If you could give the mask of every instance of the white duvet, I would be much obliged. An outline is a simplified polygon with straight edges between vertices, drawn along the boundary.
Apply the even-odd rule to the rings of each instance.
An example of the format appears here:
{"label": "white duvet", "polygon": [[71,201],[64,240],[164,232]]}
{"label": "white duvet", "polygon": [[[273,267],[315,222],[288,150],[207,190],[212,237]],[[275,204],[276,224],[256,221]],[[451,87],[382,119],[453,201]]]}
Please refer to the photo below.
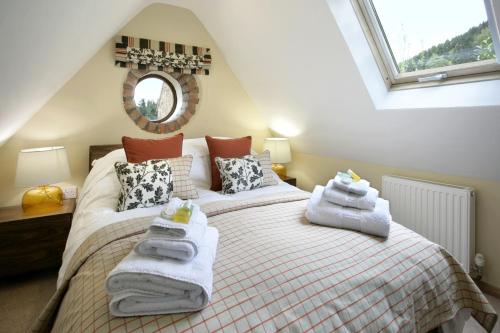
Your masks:
{"label": "white duvet", "polygon": [[[149,217],[153,218],[159,215],[165,205],[147,208],[142,208],[120,212],[116,212],[116,208],[120,187],[114,168],[114,162],[119,161],[126,161],[124,150],[118,149],[95,161],[92,169],[85,181],[79,196],[75,213],[63,257],[62,265],[59,271],[57,286],[61,284],[69,262],[77,249],[91,234],[105,226],[133,218]],[[190,176],[197,187],[199,198],[192,201],[200,205],[209,202],[223,200],[238,200],[276,193],[300,190],[280,180],[277,186],[269,186],[254,190],[242,192],[232,195],[225,195],[209,190],[209,180],[210,174],[207,170],[208,166],[206,143],[204,149],[200,139],[191,139],[192,143],[199,140],[198,146],[183,147],[184,154],[190,154],[194,156],[193,164]]]}

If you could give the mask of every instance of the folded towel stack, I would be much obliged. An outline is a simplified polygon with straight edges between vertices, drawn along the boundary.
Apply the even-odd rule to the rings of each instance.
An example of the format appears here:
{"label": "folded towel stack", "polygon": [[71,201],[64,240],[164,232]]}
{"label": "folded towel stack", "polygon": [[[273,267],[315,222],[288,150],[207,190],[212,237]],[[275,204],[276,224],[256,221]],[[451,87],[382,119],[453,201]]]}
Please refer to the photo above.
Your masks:
{"label": "folded towel stack", "polygon": [[306,218],[313,223],[334,227],[354,230],[373,235],[384,237],[388,236],[392,219],[389,208],[389,202],[379,197],[379,191],[371,187],[368,181],[361,179],[357,181],[347,180],[339,173],[335,178],[330,180],[326,187],[320,186],[316,186],[307,207],[306,214]]}
{"label": "folded towel stack", "polygon": [[218,236],[218,230],[212,227],[208,227],[204,237],[198,249],[198,255],[188,263],[174,259],[161,259],[141,256],[133,251],[118,264],[108,275],[106,283],[106,291],[112,296],[109,307],[112,315],[121,317],[128,316],[166,314],[196,311],[200,310],[206,306],[210,299],[212,291],[212,281],[213,277],[212,266],[215,259]]}
{"label": "folded towel stack", "polygon": [[[326,186],[323,194],[326,200],[332,203],[340,206],[360,209],[365,210],[374,210],[380,192],[374,188],[370,187],[370,183],[365,180],[362,180],[356,183],[352,183],[346,187],[347,186],[339,181],[337,176],[335,179],[331,179]],[[355,194],[357,193],[364,193],[362,194]]]}
{"label": "folded towel stack", "polygon": [[[161,217],[156,217],[145,236],[145,238],[136,245],[135,250],[138,254],[158,258],[162,258],[166,257],[186,261],[192,260],[198,253],[199,244],[203,240],[207,227],[207,217],[200,209],[198,205],[193,205],[193,209],[191,217],[188,224],[180,223]],[[165,210],[175,210],[182,205],[182,200],[174,197]]]}
{"label": "folded towel stack", "polygon": [[[120,262],[108,275],[106,282],[106,291],[111,297],[109,307],[112,315],[121,317],[130,316],[164,314],[198,311],[205,307],[211,298],[213,273],[212,268],[215,259],[218,240],[218,232],[216,228],[207,226],[207,218],[197,205],[193,205],[193,210],[188,223],[180,223],[161,217],[155,218],[144,238],[136,245],[135,249]],[[183,204],[182,200],[173,198],[167,207],[165,211],[174,211]]]}
{"label": "folded towel stack", "polygon": [[332,180],[331,186],[332,184],[336,188],[345,192],[350,193],[357,195],[362,196],[366,195],[369,188],[370,188],[370,184],[367,180],[362,179],[354,183],[352,180],[346,182],[345,179],[338,175]]}

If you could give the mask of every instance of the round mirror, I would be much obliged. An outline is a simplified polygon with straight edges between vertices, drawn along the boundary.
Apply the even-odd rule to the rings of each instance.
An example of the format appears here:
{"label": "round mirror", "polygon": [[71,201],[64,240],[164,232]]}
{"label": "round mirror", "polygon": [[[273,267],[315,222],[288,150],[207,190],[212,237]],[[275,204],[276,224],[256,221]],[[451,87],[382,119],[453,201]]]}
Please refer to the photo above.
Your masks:
{"label": "round mirror", "polygon": [[144,117],[153,122],[163,122],[169,118],[175,112],[177,104],[177,96],[173,84],[164,77],[159,75],[149,74],[141,78],[137,84],[134,91],[134,100],[138,110]]}
{"label": "round mirror", "polygon": [[196,111],[196,106],[199,102],[199,90],[197,82],[194,75],[174,72],[169,73],[147,70],[139,70],[131,69],[128,74],[123,86],[123,102],[124,110],[135,124],[140,128],[151,133],[168,133],[177,131],[189,121]]}

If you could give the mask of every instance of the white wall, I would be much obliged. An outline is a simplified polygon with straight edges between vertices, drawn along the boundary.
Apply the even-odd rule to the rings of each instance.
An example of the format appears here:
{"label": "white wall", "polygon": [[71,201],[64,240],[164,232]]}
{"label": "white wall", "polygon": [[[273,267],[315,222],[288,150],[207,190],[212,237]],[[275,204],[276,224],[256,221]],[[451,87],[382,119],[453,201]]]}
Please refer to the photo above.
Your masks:
{"label": "white wall", "polygon": [[[167,1],[186,5],[191,8],[207,28],[225,56],[229,64],[251,96],[264,113],[272,129],[283,135],[296,135],[293,141],[293,148],[302,152],[326,156],[332,156],[405,168],[419,169],[441,173],[490,179],[500,179],[500,150],[497,146],[500,141],[500,107],[428,108],[376,111],[348,47],[325,0],[262,0],[244,1],[216,0],[209,1],[193,0],[189,1]],[[450,99],[454,98],[459,99],[464,96],[456,95]]]}
{"label": "white wall", "polygon": [[[243,1],[221,0],[159,0],[191,9],[203,23],[221,50],[238,79],[264,114],[270,127],[282,135],[295,136],[293,144],[296,151],[456,175],[480,177],[486,179],[500,179],[500,150],[495,146],[500,140],[500,111],[498,107],[475,107],[376,111],[358,70],[326,0],[261,0]],[[94,0],[67,1],[57,0],[38,2],[20,0],[0,2],[0,43],[7,47],[0,55],[3,79],[0,84],[0,144],[14,133],[53,96],[76,71],[140,9],[153,1],[143,0],[98,1]],[[398,103],[412,104],[421,101],[422,97],[404,97]],[[457,104],[452,100],[464,97],[457,94],[446,98],[443,103]]]}

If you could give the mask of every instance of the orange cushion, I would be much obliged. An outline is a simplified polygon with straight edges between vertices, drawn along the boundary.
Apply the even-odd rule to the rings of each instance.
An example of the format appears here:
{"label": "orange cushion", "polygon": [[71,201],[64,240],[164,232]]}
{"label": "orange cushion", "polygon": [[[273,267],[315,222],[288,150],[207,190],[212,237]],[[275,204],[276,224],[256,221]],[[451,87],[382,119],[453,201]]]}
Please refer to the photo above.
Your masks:
{"label": "orange cushion", "polygon": [[174,136],[162,139],[140,139],[123,136],[122,138],[122,142],[128,162],[133,163],[138,163],[149,160],[156,159],[164,159],[182,157],[183,132]]}
{"label": "orange cushion", "polygon": [[236,157],[241,157],[251,153],[251,145],[252,137],[248,136],[234,139],[217,139],[209,136],[205,136],[210,156],[211,176],[212,181],[210,190],[219,191],[222,189],[222,184],[219,171],[215,162],[215,157],[229,158]]}

